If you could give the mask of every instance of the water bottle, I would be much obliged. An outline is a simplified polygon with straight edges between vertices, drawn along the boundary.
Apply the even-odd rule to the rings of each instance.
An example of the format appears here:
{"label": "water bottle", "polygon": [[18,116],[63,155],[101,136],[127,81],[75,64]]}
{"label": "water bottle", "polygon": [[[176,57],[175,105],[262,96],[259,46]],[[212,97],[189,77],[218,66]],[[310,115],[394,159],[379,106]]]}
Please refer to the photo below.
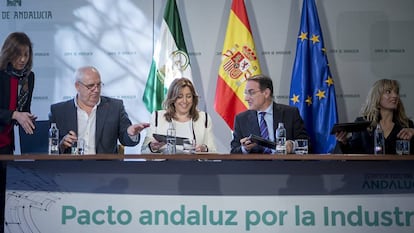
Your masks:
{"label": "water bottle", "polygon": [[276,130],[276,154],[287,154],[286,145],[286,130],[284,127],[284,123],[280,122],[278,123],[278,127]]}
{"label": "water bottle", "polygon": [[376,128],[374,132],[374,153],[377,154],[385,154],[385,143],[383,131],[381,128],[380,124],[377,124]]}
{"label": "water bottle", "polygon": [[174,127],[173,123],[172,122],[169,124],[169,128],[167,130],[167,141],[166,154],[176,154],[176,130]]}
{"label": "water bottle", "polygon": [[51,155],[55,155],[59,154],[59,131],[56,125],[56,123],[51,123],[51,126],[49,130],[49,142],[48,153]]}

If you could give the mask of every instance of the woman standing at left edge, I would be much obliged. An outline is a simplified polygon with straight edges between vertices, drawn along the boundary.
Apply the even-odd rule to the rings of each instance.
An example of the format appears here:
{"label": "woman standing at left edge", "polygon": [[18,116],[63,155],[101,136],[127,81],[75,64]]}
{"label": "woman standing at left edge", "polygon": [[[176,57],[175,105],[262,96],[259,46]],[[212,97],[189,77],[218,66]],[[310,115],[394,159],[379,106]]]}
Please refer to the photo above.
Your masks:
{"label": "woman standing at left edge", "polygon": [[17,123],[22,127],[27,134],[33,134],[35,116],[30,113],[30,109],[34,84],[34,73],[32,72],[33,56],[32,44],[29,38],[25,33],[19,32],[14,32],[7,37],[2,47],[0,55],[0,154],[13,154],[14,146],[14,142],[13,125]]}
{"label": "woman standing at left edge", "polygon": [[[33,56],[32,44],[29,38],[25,33],[19,32],[15,32],[8,35],[1,49],[0,56],[0,155],[5,154],[13,154],[14,148],[14,136],[13,125],[17,123],[21,126],[27,134],[32,134],[35,127],[34,121],[37,117],[30,113],[30,109],[34,84],[34,73],[32,72]],[[6,181],[6,164],[1,162],[0,171],[0,232],[4,231],[4,217]]]}

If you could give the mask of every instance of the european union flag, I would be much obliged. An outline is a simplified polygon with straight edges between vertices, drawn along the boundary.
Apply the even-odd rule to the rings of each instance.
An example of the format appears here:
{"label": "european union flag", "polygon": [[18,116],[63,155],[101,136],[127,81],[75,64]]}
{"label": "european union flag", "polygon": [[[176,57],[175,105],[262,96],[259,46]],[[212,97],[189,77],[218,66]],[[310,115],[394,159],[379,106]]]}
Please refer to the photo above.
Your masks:
{"label": "european union flag", "polygon": [[327,153],[331,152],[335,145],[336,141],[335,137],[330,134],[331,128],[338,121],[334,83],[329,67],[316,7],[314,0],[303,0],[301,23],[297,43],[296,55],[292,75],[290,94],[290,105],[298,107],[301,115],[305,122],[306,128],[311,140],[313,153]]}

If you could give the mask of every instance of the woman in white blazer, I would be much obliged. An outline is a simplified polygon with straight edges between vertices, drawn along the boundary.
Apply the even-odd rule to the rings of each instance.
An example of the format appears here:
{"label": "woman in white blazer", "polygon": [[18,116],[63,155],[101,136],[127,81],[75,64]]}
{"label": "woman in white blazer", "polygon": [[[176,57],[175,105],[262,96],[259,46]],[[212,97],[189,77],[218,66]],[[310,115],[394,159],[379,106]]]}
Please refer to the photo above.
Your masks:
{"label": "woman in white blazer", "polygon": [[[216,150],[212,128],[212,121],[210,116],[205,112],[197,110],[198,101],[198,97],[192,82],[186,78],[180,78],[173,81],[170,86],[165,100],[163,104],[164,110],[156,111],[151,116],[150,126],[147,130],[147,135],[143,143],[141,150],[142,154],[155,153],[162,153],[166,147],[165,142],[157,141],[153,136],[153,134],[167,135],[167,130],[171,125],[175,128],[177,137],[193,139],[196,143],[196,152],[216,152]],[[178,153],[182,148],[179,144],[177,148]]]}

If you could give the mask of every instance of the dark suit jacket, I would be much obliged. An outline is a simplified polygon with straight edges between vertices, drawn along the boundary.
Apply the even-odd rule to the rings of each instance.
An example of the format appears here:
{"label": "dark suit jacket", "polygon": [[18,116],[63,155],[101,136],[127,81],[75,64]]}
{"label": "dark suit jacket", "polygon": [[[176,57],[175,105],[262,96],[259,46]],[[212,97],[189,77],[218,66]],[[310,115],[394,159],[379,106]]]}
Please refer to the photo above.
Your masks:
{"label": "dark suit jacket", "polygon": [[[273,102],[273,132],[275,132],[279,122],[283,122],[286,129],[286,140],[303,139],[309,139],[302,119],[297,108],[286,105],[278,104]],[[240,139],[247,137],[251,134],[254,134],[260,136],[260,129],[257,116],[257,111],[253,110],[248,110],[241,113],[236,116],[234,125],[233,138],[231,142],[231,153],[242,153]],[[263,147],[259,146],[255,146],[249,153],[263,153]]]}
{"label": "dark suit jacket", "polygon": [[[11,118],[13,113],[13,111],[9,110],[10,98],[10,79],[12,77],[3,70],[1,71],[0,72],[0,131],[2,131],[5,126],[13,122]],[[24,113],[25,112],[31,112],[30,106],[31,106],[32,97],[34,86],[34,77],[35,77],[33,72],[31,72],[28,77],[29,94],[28,99],[28,100],[23,108]]]}
{"label": "dark suit jacket", "polygon": [[[334,152],[335,153],[361,154],[374,154],[374,135],[373,131],[364,130],[364,131],[352,133],[352,136],[346,145],[339,142],[337,142]],[[385,140],[385,154],[396,154],[396,140],[398,140],[397,135],[401,130],[403,128],[399,122],[395,122],[393,129]],[[410,153],[413,154],[414,140],[414,136],[410,142]],[[362,117],[358,117],[354,122],[367,121]],[[409,120],[409,128],[414,128],[413,121]]]}
{"label": "dark suit jacket", "polygon": [[[127,129],[131,124],[131,123],[125,110],[122,100],[101,96],[101,101],[97,108],[96,119],[96,134],[95,141],[97,154],[110,154],[117,153],[118,148],[117,145],[117,141],[119,138],[120,143],[126,146],[134,146],[138,144],[139,140],[135,142],[128,136]],[[66,101],[51,105],[51,111],[49,117],[50,122],[55,122],[59,130],[59,134],[60,140],[71,130],[75,131],[78,135],[77,116],[77,111],[73,99]],[[63,152],[64,153],[70,153],[70,148]]]}

